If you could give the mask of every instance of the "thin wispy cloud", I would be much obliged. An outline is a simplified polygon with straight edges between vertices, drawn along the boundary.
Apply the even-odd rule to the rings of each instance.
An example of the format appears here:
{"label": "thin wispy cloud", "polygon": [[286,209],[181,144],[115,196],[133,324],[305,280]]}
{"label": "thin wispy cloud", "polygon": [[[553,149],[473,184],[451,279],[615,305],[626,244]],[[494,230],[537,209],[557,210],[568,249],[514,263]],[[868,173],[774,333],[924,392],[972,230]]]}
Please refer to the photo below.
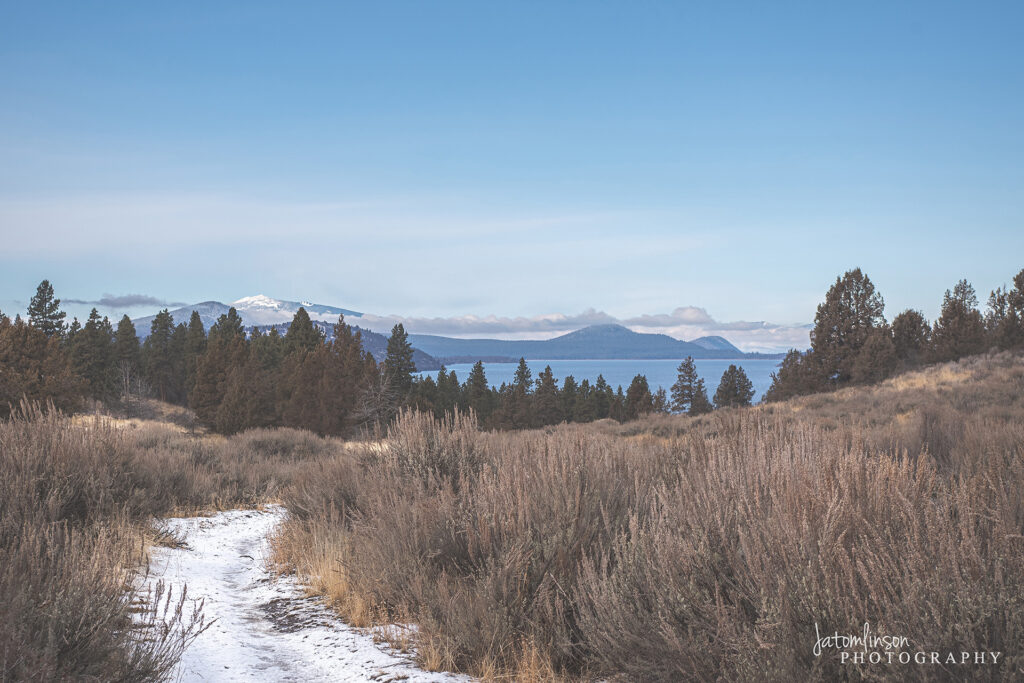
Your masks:
{"label": "thin wispy cloud", "polygon": [[186,306],[184,302],[171,302],[152,296],[141,294],[132,294],[116,295],[104,293],[102,297],[95,300],[73,299],[64,299],[65,303],[83,305],[89,305],[115,309],[120,309],[142,307],[151,307],[155,306],[164,307],[170,306],[175,307]]}

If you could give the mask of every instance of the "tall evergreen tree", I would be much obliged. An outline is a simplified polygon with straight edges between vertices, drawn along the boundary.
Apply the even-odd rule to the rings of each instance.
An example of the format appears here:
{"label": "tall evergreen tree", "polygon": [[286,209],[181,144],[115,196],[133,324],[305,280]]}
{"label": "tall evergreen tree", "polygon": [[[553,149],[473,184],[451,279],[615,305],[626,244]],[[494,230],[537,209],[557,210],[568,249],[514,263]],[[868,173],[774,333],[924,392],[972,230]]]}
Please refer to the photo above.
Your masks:
{"label": "tall evergreen tree", "polygon": [[589,403],[592,407],[591,412],[595,420],[605,419],[612,416],[612,405],[614,401],[614,391],[601,374],[599,374],[595,382]]}
{"label": "tall evergreen tree", "polygon": [[138,378],[140,371],[141,363],[140,359],[141,348],[134,324],[128,316],[124,315],[118,324],[114,337],[116,365],[122,395],[127,402],[130,398],[133,384]]}
{"label": "tall evergreen tree", "polygon": [[117,367],[117,357],[113,339],[114,333],[109,321],[106,317],[101,319],[96,308],[93,308],[85,325],[76,337],[72,352],[72,359],[75,370],[86,382],[88,395],[100,401],[110,401],[116,396],[119,383]]}
{"label": "tall evergreen tree", "polygon": [[714,403],[717,408],[750,406],[754,392],[753,385],[742,368],[731,364],[723,374],[719,385],[714,396]]}
{"label": "tall evergreen tree", "polygon": [[476,414],[480,424],[487,424],[493,411],[493,395],[486,377],[483,361],[477,361],[472,368],[465,384],[464,391],[468,405]]}
{"label": "tall evergreen tree", "polygon": [[49,281],[44,279],[38,286],[36,293],[31,299],[28,309],[28,316],[31,325],[42,332],[49,338],[63,336],[65,329],[64,320],[66,315],[60,308],[60,299],[55,298],[53,287]]}
{"label": "tall evergreen tree", "polygon": [[[248,358],[247,343],[242,322],[235,309],[231,308],[227,314],[221,315],[211,329],[208,337],[206,350],[197,363],[196,380],[189,402],[201,421],[207,424],[216,425],[217,413],[227,391],[229,379],[236,368],[245,363]],[[295,374],[288,374],[289,381],[295,379]],[[185,332],[182,336],[182,347],[184,347]]]}
{"label": "tall evergreen tree", "polygon": [[941,314],[934,327],[932,335],[933,359],[940,362],[960,359],[964,356],[980,353],[985,350],[985,330],[983,318],[977,308],[978,302],[974,288],[965,280],[960,280],[952,291],[947,290],[944,295]]}
{"label": "tall evergreen tree", "polygon": [[314,325],[304,307],[300,307],[296,313],[284,337],[287,354],[312,352],[324,342],[324,336],[318,327]]}
{"label": "tall evergreen tree", "polygon": [[408,394],[412,384],[412,376],[416,369],[413,359],[413,348],[409,340],[403,324],[398,323],[393,328],[387,344],[386,356],[383,365],[388,381],[393,387],[398,396],[400,401]]}
{"label": "tall evergreen tree", "polygon": [[563,381],[562,389],[560,390],[561,404],[561,411],[565,420],[569,422],[575,421],[578,412],[579,388],[573,375],[568,375]]}
{"label": "tall evergreen tree", "polygon": [[626,392],[624,409],[625,411],[625,418],[628,420],[636,419],[653,411],[653,397],[647,380],[645,376],[641,374],[637,374],[633,379]]}
{"label": "tall evergreen tree", "polygon": [[1012,349],[1024,346],[1024,297],[1021,293],[1024,288],[1024,269],[1014,277],[1014,287],[1008,290],[1004,287],[992,291],[988,301],[985,323],[989,344],[1000,349]]}
{"label": "tall evergreen tree", "polygon": [[681,413],[687,412],[692,404],[697,382],[699,378],[694,359],[689,356],[677,367],[677,379],[671,388],[671,407],[673,411]]}
{"label": "tall evergreen tree", "polygon": [[537,426],[551,425],[560,423],[564,417],[562,412],[557,381],[554,377],[550,364],[538,375],[534,397],[534,414]]}
{"label": "tall evergreen tree", "polygon": [[186,396],[191,396],[195,383],[198,364],[200,358],[205,351],[207,341],[205,328],[199,313],[193,309],[189,320],[184,345],[184,371],[183,388]]}
{"label": "tall evergreen tree", "polygon": [[688,415],[693,416],[697,416],[709,413],[714,409],[714,407],[708,397],[704,381],[702,378],[698,378],[694,391],[693,397],[688,410]]}
{"label": "tall evergreen tree", "polygon": [[143,344],[142,349],[143,366],[145,379],[152,388],[158,398],[163,401],[170,401],[174,385],[174,364],[172,344],[172,337],[174,333],[174,324],[173,319],[168,310],[165,309],[157,313],[151,323],[150,333]]}

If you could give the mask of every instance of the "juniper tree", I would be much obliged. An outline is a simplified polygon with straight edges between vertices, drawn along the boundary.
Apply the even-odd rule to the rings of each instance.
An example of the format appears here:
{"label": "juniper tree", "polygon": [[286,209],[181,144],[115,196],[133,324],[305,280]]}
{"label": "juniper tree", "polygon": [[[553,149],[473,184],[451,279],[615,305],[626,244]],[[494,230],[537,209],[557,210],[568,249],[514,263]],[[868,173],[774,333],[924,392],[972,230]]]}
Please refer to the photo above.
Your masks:
{"label": "juniper tree", "polygon": [[845,272],[826,293],[825,301],[817,307],[815,324],[810,336],[814,360],[820,366],[823,379],[834,386],[843,384],[851,379],[852,366],[860,349],[872,331],[884,324],[884,301],[868,277],[858,268]]}
{"label": "juniper tree", "polygon": [[882,327],[875,330],[870,334],[860,350],[852,368],[852,381],[862,384],[870,384],[879,382],[891,376],[895,371],[899,363],[891,333],[887,327]]}
{"label": "juniper tree", "polygon": [[731,364],[723,374],[719,385],[714,396],[714,403],[716,408],[749,406],[754,393],[753,385],[742,368]]}
{"label": "juniper tree", "polygon": [[930,343],[931,329],[923,314],[916,310],[908,309],[895,316],[892,323],[892,338],[895,355],[899,362],[906,368],[916,367],[924,361]]}
{"label": "juniper tree", "polygon": [[945,361],[956,360],[964,356],[980,353],[985,349],[985,330],[983,318],[977,308],[978,302],[974,288],[965,279],[958,282],[952,291],[947,290],[944,295],[941,314],[934,327],[932,337],[933,359],[940,362]]}
{"label": "juniper tree", "polygon": [[38,286],[36,293],[31,299],[27,312],[30,324],[37,329],[41,331],[49,338],[63,336],[65,329],[64,319],[66,315],[60,308],[60,299],[55,298],[53,287],[49,281],[44,279]]}

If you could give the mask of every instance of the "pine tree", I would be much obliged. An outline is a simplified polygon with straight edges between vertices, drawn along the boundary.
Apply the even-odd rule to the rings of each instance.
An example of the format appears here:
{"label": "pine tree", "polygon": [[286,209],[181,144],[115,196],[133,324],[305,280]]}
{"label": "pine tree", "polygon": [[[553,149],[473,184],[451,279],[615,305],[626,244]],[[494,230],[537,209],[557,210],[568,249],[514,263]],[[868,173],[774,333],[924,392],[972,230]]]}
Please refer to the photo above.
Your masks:
{"label": "pine tree", "polygon": [[130,401],[133,382],[137,380],[140,370],[140,358],[141,348],[134,324],[128,316],[124,315],[118,324],[115,334],[114,344],[115,348],[116,364],[121,386],[121,392],[125,402]]}
{"label": "pine tree", "polygon": [[174,326],[173,319],[168,310],[165,309],[157,313],[151,323],[150,333],[143,344],[142,349],[143,368],[146,381],[152,388],[158,398],[163,401],[169,400],[169,396],[173,390],[174,378],[174,371],[171,340],[174,333]]}
{"label": "pine tree", "polygon": [[561,412],[565,420],[569,422],[575,421],[578,412],[579,388],[573,376],[569,374],[563,381],[562,388],[560,392],[561,400]]}
{"label": "pine tree", "polygon": [[[206,424],[215,425],[217,420],[217,413],[226,393],[229,379],[235,369],[246,362],[248,355],[247,343],[242,323],[235,309],[231,308],[227,314],[222,314],[211,328],[208,338],[206,351],[197,363],[196,380],[189,402],[199,419]],[[291,380],[295,380],[295,374],[285,374]]]}
{"label": "pine tree", "polygon": [[79,407],[85,389],[83,380],[74,372],[68,353],[57,337],[49,337],[39,328],[28,324],[19,317],[12,321],[6,316],[0,315],[0,418],[8,418],[12,406],[16,406],[24,398],[30,401],[51,401],[58,410],[71,411]]}
{"label": "pine tree", "polygon": [[314,326],[305,308],[301,306],[296,313],[284,337],[287,354],[311,352],[323,343],[325,337],[318,327]]}
{"label": "pine tree", "polygon": [[693,398],[688,411],[688,415],[693,416],[698,416],[712,412],[714,407],[708,398],[704,380],[699,378],[695,387]]}
{"label": "pine tree", "polygon": [[482,361],[477,361],[473,366],[468,377],[463,391],[470,409],[476,414],[480,424],[487,424],[493,411],[493,394],[486,378],[484,366]]}
{"label": "pine tree", "polygon": [[753,385],[742,368],[731,364],[723,374],[719,386],[714,395],[714,403],[716,408],[749,406],[754,393]]}
{"label": "pine tree", "polygon": [[596,380],[590,399],[588,403],[591,407],[590,412],[595,420],[605,419],[611,416],[612,406],[614,399],[614,392],[603,376],[599,374]]}
{"label": "pine tree", "polygon": [[88,395],[100,401],[111,401],[116,395],[119,383],[116,351],[114,347],[113,330],[107,317],[101,319],[96,308],[93,308],[85,325],[76,337],[72,352],[72,359],[75,370],[85,381]]}
{"label": "pine tree", "polygon": [[653,412],[660,414],[667,414],[671,412],[669,398],[667,393],[663,387],[659,387],[655,393],[653,399]]}
{"label": "pine tree", "polygon": [[509,426],[515,429],[524,429],[534,426],[534,408],[532,398],[533,391],[532,374],[524,358],[520,358],[511,388],[509,412],[508,416],[511,422]]}
{"label": "pine tree", "polygon": [[563,420],[557,381],[554,377],[550,364],[538,375],[534,397],[534,413],[537,425],[541,426],[557,424]]}
{"label": "pine tree", "polygon": [[530,393],[532,385],[532,374],[524,358],[520,357],[514,377],[513,382],[514,387],[521,388],[526,393]]}
{"label": "pine tree", "polygon": [[944,296],[941,314],[934,327],[932,337],[933,359],[940,362],[955,360],[965,356],[980,353],[985,349],[985,330],[983,318],[977,308],[978,302],[974,288],[965,280],[960,280],[952,291],[947,290]]}
{"label": "pine tree", "polygon": [[625,418],[628,420],[636,419],[653,411],[653,397],[649,388],[648,382],[645,376],[641,374],[637,374],[633,379],[627,390],[625,398]]}
{"label": "pine tree", "polygon": [[199,313],[193,309],[190,317],[185,338],[184,349],[184,373],[183,388],[186,396],[191,396],[195,384],[197,368],[199,359],[205,351],[207,342],[206,331]]}
{"label": "pine tree", "polygon": [[60,299],[55,298],[53,288],[49,281],[44,279],[38,286],[36,293],[31,299],[28,309],[28,313],[30,324],[41,331],[49,338],[60,337],[64,334],[65,329],[64,321],[66,314],[60,310]]}
{"label": "pine tree", "polygon": [[416,369],[413,359],[413,350],[403,325],[399,322],[393,328],[387,344],[386,356],[383,364],[388,380],[398,396],[401,402],[408,394],[412,384],[412,377]]}
{"label": "pine tree", "polygon": [[692,357],[688,356],[677,368],[678,375],[677,380],[671,387],[672,397],[671,407],[673,411],[680,413],[687,412],[692,404],[696,385],[699,378],[695,363]]}
{"label": "pine tree", "polygon": [[861,348],[872,330],[884,324],[884,301],[868,277],[858,267],[845,273],[827,292],[825,301],[818,307],[811,336],[811,343],[814,359],[821,369],[821,374],[825,381],[833,386],[848,382],[851,378],[852,366]]}
{"label": "pine tree", "polygon": [[985,316],[985,325],[989,344],[1000,349],[1014,349],[1024,345],[1024,297],[1021,292],[1024,288],[1024,269],[1014,277],[1014,287],[1008,290],[1004,287],[992,291],[988,301],[988,309]]}
{"label": "pine tree", "polygon": [[583,379],[579,385],[574,410],[572,414],[572,420],[580,423],[590,422],[595,419],[593,396],[594,390],[588,379]]}

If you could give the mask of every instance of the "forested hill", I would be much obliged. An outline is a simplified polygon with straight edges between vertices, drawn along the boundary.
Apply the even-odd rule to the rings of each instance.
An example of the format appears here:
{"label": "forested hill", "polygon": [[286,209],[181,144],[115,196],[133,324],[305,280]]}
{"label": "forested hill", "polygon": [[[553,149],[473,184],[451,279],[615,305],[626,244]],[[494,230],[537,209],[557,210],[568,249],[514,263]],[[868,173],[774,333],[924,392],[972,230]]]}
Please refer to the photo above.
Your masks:
{"label": "forested hill", "polygon": [[548,340],[456,339],[432,335],[410,334],[409,339],[414,346],[437,358],[460,357],[503,357],[552,360],[606,359],[682,359],[688,356],[695,358],[721,358],[736,359],[762,354],[746,354],[721,337],[705,337],[689,342],[678,340],[667,335],[638,333],[620,325],[606,324],[591,326]]}

